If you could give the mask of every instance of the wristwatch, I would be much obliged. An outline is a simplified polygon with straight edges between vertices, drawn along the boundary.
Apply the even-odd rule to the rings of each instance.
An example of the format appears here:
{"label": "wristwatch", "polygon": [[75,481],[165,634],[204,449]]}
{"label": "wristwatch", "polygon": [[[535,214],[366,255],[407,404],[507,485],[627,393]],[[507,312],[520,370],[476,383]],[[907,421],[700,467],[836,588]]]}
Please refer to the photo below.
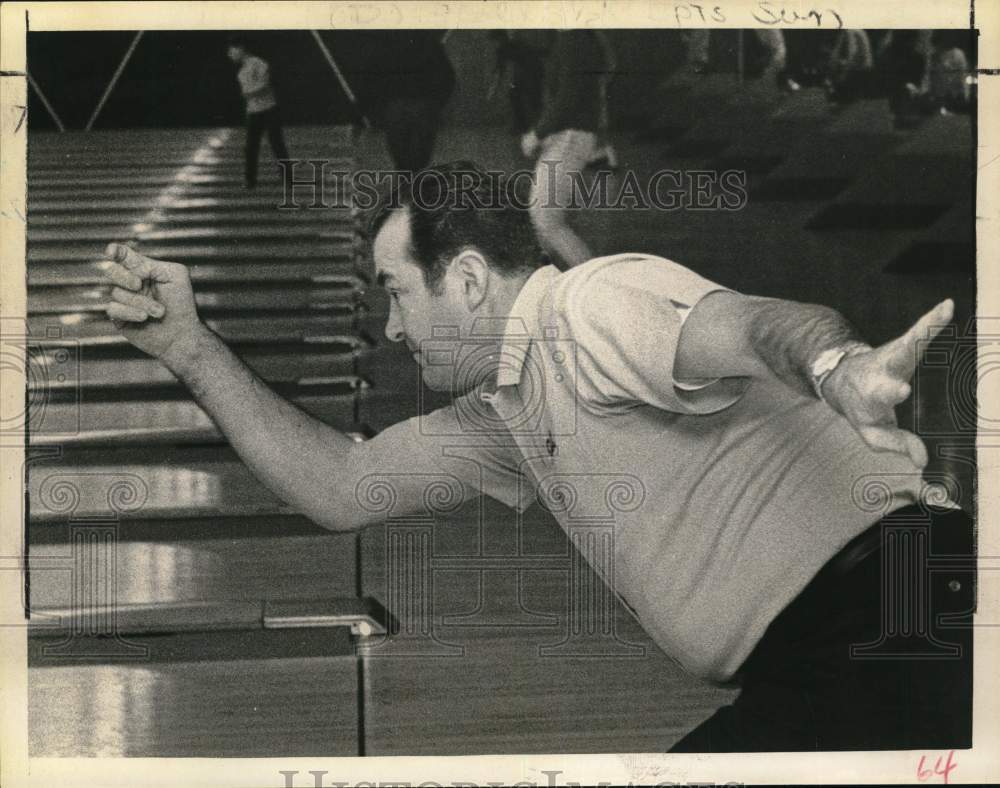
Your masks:
{"label": "wristwatch", "polygon": [[837,367],[846,355],[848,350],[842,348],[832,348],[821,353],[814,361],[810,369],[811,381],[815,392],[818,398],[825,401],[822,392],[822,385],[829,376]]}

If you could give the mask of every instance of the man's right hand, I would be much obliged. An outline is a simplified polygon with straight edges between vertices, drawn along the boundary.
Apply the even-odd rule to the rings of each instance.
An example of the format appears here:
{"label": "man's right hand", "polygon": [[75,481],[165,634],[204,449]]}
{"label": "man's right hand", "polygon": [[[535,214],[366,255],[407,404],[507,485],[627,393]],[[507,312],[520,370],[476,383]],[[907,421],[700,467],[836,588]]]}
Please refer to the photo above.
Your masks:
{"label": "man's right hand", "polygon": [[105,311],[129,342],[153,357],[163,360],[172,346],[180,340],[196,336],[206,330],[198,317],[188,269],[182,264],[151,259],[122,244],[111,243],[105,251],[109,261],[105,273],[114,285]]}

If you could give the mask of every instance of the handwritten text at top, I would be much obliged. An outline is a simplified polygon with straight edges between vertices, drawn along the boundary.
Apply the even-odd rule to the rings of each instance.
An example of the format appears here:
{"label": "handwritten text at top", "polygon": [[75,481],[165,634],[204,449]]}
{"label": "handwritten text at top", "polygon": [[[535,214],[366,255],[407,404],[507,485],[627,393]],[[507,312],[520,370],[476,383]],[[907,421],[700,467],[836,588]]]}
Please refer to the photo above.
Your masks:
{"label": "handwritten text at top", "polygon": [[[798,27],[802,25],[820,27],[843,28],[843,21],[840,15],[832,9],[810,9],[806,11],[795,9],[787,9],[783,5],[765,0],[760,1],[749,9],[749,16],[758,24],[773,27]],[[717,5],[694,3],[675,3],[674,8],[674,17],[677,25],[681,27],[694,27],[700,25],[723,24],[735,18],[725,5]]]}

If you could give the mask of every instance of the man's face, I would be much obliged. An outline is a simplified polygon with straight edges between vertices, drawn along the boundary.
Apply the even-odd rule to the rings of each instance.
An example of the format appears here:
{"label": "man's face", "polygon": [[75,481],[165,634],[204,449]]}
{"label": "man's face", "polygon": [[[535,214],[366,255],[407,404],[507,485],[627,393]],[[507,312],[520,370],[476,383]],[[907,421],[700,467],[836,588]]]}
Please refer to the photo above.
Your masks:
{"label": "man's face", "polygon": [[232,45],[228,47],[227,52],[229,59],[235,63],[241,62],[245,54],[242,47]]}
{"label": "man's face", "polygon": [[[421,369],[422,379],[429,388],[436,391],[447,391],[456,389],[453,363],[439,363],[448,357],[447,350],[452,350],[451,358],[457,358],[471,315],[463,297],[463,288],[458,276],[449,270],[441,281],[438,293],[432,292],[426,285],[422,270],[411,256],[409,218],[408,211],[403,209],[392,212],[375,237],[373,251],[377,280],[390,296],[390,312],[384,333],[390,341],[404,342]],[[434,363],[428,363],[428,347],[424,344],[433,338]]]}

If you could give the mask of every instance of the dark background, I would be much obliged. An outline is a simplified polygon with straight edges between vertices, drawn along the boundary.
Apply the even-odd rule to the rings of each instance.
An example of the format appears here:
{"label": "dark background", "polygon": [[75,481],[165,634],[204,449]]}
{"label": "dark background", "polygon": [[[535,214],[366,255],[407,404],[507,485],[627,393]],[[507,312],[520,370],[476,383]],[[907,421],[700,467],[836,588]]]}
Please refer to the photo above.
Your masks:
{"label": "dark background", "polygon": [[[236,68],[226,55],[227,40],[233,31],[146,31],[96,123],[94,128],[239,126],[243,124],[242,103],[235,78]],[[28,33],[27,66],[68,129],[83,129],[136,32]],[[252,50],[264,57],[272,66],[272,76],[286,124],[340,124],[360,120],[308,30],[249,31],[244,34]],[[656,85],[684,61],[686,46],[681,30],[607,30],[616,51],[619,71],[609,90],[611,127],[627,129],[657,100]],[[445,49],[456,73],[456,87],[443,121],[448,125],[469,127],[507,125],[512,121],[504,87],[491,93],[496,64],[494,40],[488,30],[456,30],[448,36]],[[410,57],[420,43],[443,37],[445,31],[351,31],[322,31],[320,34],[367,112],[386,74],[419,68]],[[785,31],[789,56],[821,60],[837,33],[833,30]],[[714,70],[736,72],[739,30],[712,30],[711,59]],[[763,64],[765,53],[750,30],[743,33],[746,76],[751,79]],[[29,91],[29,114],[32,127],[41,131],[56,127],[34,92]],[[975,36],[967,30],[939,31],[950,45],[962,47],[975,64]],[[870,30],[873,48],[885,31]]]}
{"label": "dark background", "polygon": [[[94,128],[161,127],[206,127],[242,125],[242,104],[235,76],[236,68],[226,55],[227,38],[232,31],[146,31],[96,123]],[[134,31],[112,32],[28,33],[27,66],[68,129],[83,129],[134,36]],[[269,62],[285,121],[290,124],[325,124],[351,122],[358,119],[309,31],[247,31],[249,46]],[[684,60],[684,46],[679,31],[651,30],[609,30],[616,49],[619,69],[611,90],[612,117],[620,126],[642,112],[658,82]],[[510,121],[506,93],[502,88],[489,96],[495,70],[495,46],[486,30],[456,30],[448,38],[445,48],[456,73],[456,89],[447,111],[446,124],[465,126],[504,125]],[[410,67],[398,44],[397,31],[325,31],[320,33],[358,98],[367,106],[372,99],[373,74]],[[735,69],[737,30],[713,31],[713,60],[728,69]],[[33,90],[29,93],[30,125],[39,130],[56,128]],[[441,38],[445,31],[408,31],[407,36]],[[747,51],[752,56],[757,43],[747,35]],[[834,31],[816,31],[817,39]]]}

